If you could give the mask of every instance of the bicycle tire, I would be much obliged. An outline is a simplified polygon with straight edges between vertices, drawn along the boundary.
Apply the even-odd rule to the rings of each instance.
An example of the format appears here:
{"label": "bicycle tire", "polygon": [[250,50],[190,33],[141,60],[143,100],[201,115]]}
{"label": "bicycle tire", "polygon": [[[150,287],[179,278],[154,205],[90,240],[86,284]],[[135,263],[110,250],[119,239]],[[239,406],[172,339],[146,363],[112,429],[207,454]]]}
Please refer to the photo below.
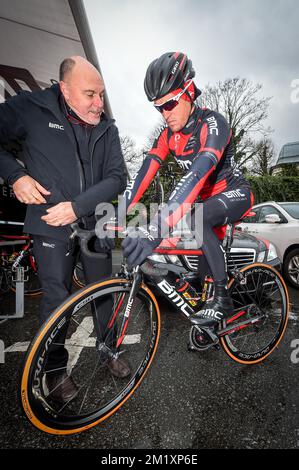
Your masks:
{"label": "bicycle tire", "polygon": [[[98,358],[99,351],[90,345],[93,339],[89,331],[87,346],[85,350],[79,352],[79,358],[83,360],[84,367],[80,369],[78,362],[72,366],[72,376],[77,378],[87,373],[94,366],[90,364],[90,359],[95,357],[96,364],[93,374],[89,380],[86,391],[82,390],[74,400],[67,405],[69,409],[56,410],[60,405],[54,407],[53,402],[46,393],[42,376],[47,371],[42,369],[47,360],[47,352],[51,347],[51,339],[55,342],[55,332],[64,324],[71,330],[81,311],[82,315],[89,303],[93,302],[95,298],[102,300],[114,294],[117,299],[111,317],[114,313],[121,318],[123,307],[119,308],[120,303],[119,296],[126,299],[130,289],[129,280],[117,278],[112,278],[90,285],[74,294],[55,311],[37,334],[30,346],[25,359],[22,373],[20,390],[22,406],[29,421],[36,427],[46,433],[64,435],[72,434],[84,431],[105,420],[118,410],[129,398],[140,384],[150,366],[156,352],[160,334],[160,316],[159,307],[153,293],[142,283],[133,304],[132,311],[126,335],[135,328],[141,339],[127,347],[126,355],[131,348],[130,360],[135,361],[129,379],[117,379],[109,374],[108,370]],[[109,382],[112,377],[114,396],[109,396]],[[91,379],[95,380],[95,388],[91,388]],[[89,394],[91,402],[87,403],[87,389]],[[81,336],[78,347],[81,348],[83,340]],[[84,410],[88,404],[91,408],[88,412]],[[100,378],[94,373],[101,370]],[[80,402],[83,393],[85,402]],[[65,348],[68,341],[66,334]],[[101,398],[96,394],[101,391]],[[95,408],[92,399],[97,403]],[[75,346],[71,341],[71,348]],[[81,414],[78,413],[79,405]],[[144,330],[148,325],[148,331]]]}
{"label": "bicycle tire", "polygon": [[86,286],[82,264],[79,261],[75,266],[73,274],[73,282],[76,286],[77,287],[81,289],[82,288]]}
{"label": "bicycle tire", "polygon": [[[288,322],[289,306],[289,299],[287,287],[282,277],[275,269],[268,265],[261,263],[255,263],[243,267],[240,271],[245,277],[247,281],[246,285],[246,289],[240,288],[234,279],[229,283],[229,290],[235,306],[239,310],[243,303],[246,307],[246,299],[248,303],[246,314],[247,318],[242,317],[243,320],[255,316],[260,315],[261,320],[248,326],[221,337],[220,340],[222,346],[226,353],[235,361],[242,364],[256,364],[262,361],[271,354],[278,345],[283,337]],[[257,343],[259,337],[264,344],[258,346],[254,346],[254,341]],[[228,326],[225,321],[222,326]],[[233,330],[234,322],[230,324]],[[251,299],[255,300],[250,306]],[[277,294],[275,299],[273,294]]]}

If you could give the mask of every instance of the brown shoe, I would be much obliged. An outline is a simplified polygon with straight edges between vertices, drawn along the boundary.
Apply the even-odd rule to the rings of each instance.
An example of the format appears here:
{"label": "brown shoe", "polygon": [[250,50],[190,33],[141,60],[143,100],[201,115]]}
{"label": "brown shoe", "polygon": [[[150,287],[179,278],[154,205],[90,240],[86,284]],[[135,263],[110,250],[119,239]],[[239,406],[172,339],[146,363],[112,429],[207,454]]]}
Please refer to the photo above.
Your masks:
{"label": "brown shoe", "polygon": [[53,375],[46,375],[46,384],[48,388],[49,392],[49,398],[60,402],[65,403],[73,399],[76,395],[78,391],[78,388],[74,382],[71,376],[68,376],[66,372],[61,373]]}
{"label": "brown shoe", "polygon": [[124,378],[130,375],[131,371],[128,363],[123,359],[117,358],[118,359],[113,359],[108,362],[107,366],[111,373],[116,377],[120,378]]}

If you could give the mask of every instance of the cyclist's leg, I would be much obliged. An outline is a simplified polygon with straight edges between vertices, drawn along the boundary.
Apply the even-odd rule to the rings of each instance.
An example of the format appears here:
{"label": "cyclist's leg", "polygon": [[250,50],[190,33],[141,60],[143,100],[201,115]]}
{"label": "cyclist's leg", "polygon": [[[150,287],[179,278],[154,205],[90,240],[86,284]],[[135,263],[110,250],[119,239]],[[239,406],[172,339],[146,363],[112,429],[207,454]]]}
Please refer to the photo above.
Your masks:
{"label": "cyclist's leg", "polygon": [[204,318],[208,316],[207,324],[212,324],[228,316],[232,308],[232,302],[228,295],[227,284],[227,271],[225,251],[223,249],[221,241],[214,231],[215,227],[235,222],[240,219],[243,215],[252,205],[252,197],[250,189],[246,187],[244,188],[239,188],[218,194],[204,201],[203,206],[203,240],[202,247],[213,277],[215,290],[214,293],[214,298],[211,302],[207,303],[206,308],[200,312]]}
{"label": "cyclist's leg", "polygon": [[[221,242],[213,230],[215,227],[240,220],[245,212],[251,207],[252,203],[251,196],[251,192],[249,188],[236,188],[238,189],[221,193],[207,200],[203,204],[203,249],[214,278],[215,283],[223,283],[227,278],[225,254]],[[224,292],[220,288],[220,293]]]}
{"label": "cyclist's leg", "polygon": [[[67,257],[68,245],[62,241],[43,236],[33,235],[33,250],[38,269],[38,275],[42,286],[43,294],[41,301],[40,314],[40,324],[42,325],[59,305],[67,299],[71,293],[72,278],[72,274],[75,258],[71,253]],[[47,365],[47,370],[53,370],[62,369],[66,366],[68,359],[68,355],[67,351],[64,347],[64,334],[57,335],[56,342],[60,345],[53,349],[53,353],[49,357]]]}

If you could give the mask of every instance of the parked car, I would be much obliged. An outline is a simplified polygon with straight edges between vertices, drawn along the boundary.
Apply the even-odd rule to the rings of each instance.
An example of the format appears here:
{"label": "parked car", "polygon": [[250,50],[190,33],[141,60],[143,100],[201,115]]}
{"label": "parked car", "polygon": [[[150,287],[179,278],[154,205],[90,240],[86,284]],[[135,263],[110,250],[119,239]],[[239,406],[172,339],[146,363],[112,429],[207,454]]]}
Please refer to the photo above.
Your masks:
{"label": "parked car", "polygon": [[[229,256],[227,261],[229,269],[237,268],[241,268],[246,265],[256,262],[262,262],[270,265],[281,271],[281,262],[278,256],[275,245],[266,240],[259,239],[249,234],[236,230],[234,234],[234,237]],[[198,263],[198,256],[189,255],[184,257],[189,267],[195,270]]]}
{"label": "parked car", "polygon": [[[261,262],[268,264],[274,267],[278,270],[281,270],[281,262],[277,254],[275,246],[266,240],[258,239],[251,235],[243,233],[239,231],[235,231],[233,241],[228,258],[227,263],[229,269],[240,268],[252,263]],[[183,265],[191,271],[187,279],[195,288],[200,287],[200,278],[202,278],[199,271],[200,265],[200,256],[196,255],[183,255]],[[179,265],[181,264],[177,255],[165,255],[156,253],[150,257],[153,261],[162,262],[171,262]],[[155,294],[159,295],[158,291],[154,289]],[[176,235],[174,231],[173,236]],[[187,238],[191,239],[188,235]]]}
{"label": "parked car", "polygon": [[254,205],[253,210],[256,216],[244,218],[238,227],[242,232],[252,234],[259,237],[263,237],[275,244],[279,258],[281,259],[283,266],[283,274],[286,280],[294,287],[299,289],[299,202],[274,202],[272,201]]}
{"label": "parked car", "polygon": [[[235,267],[240,268],[248,264],[256,262],[262,262],[270,265],[274,267],[278,270],[281,270],[281,263],[274,245],[268,241],[259,239],[251,235],[239,231],[235,231],[232,245],[230,250],[230,254],[227,261],[230,269]],[[195,255],[185,255],[184,258],[185,263],[190,270],[194,272],[196,278],[199,265],[199,256]],[[123,260],[121,250],[117,249],[118,250],[113,250],[112,257],[113,273],[117,273],[120,269],[121,264]],[[76,264],[75,275],[79,282],[75,279],[76,284],[81,287],[85,284],[83,270],[81,263],[80,262]],[[151,258],[157,261],[163,262],[167,262],[167,255],[159,254],[154,254]],[[179,263],[179,258],[175,255],[171,255],[171,262]],[[175,231],[172,236],[176,236]]]}

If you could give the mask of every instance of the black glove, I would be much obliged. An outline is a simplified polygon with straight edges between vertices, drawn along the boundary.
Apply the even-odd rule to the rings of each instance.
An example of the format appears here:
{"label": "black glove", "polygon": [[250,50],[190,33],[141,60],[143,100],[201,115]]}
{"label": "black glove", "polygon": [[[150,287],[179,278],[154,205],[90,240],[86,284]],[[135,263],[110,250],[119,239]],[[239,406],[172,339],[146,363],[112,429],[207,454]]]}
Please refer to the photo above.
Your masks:
{"label": "black glove", "polygon": [[157,237],[157,228],[151,224],[150,227],[140,227],[131,231],[122,243],[123,254],[127,258],[128,264],[132,267],[142,264],[148,256],[150,256],[155,248],[161,243],[162,239]]}
{"label": "black glove", "polygon": [[[115,217],[112,217],[108,222],[104,223],[100,231],[97,227],[96,230],[97,240],[96,245],[98,249],[105,251],[109,251],[115,248],[115,232],[114,230],[112,234],[112,227],[115,226]],[[111,227],[109,228],[111,229],[107,230],[107,226]]]}

